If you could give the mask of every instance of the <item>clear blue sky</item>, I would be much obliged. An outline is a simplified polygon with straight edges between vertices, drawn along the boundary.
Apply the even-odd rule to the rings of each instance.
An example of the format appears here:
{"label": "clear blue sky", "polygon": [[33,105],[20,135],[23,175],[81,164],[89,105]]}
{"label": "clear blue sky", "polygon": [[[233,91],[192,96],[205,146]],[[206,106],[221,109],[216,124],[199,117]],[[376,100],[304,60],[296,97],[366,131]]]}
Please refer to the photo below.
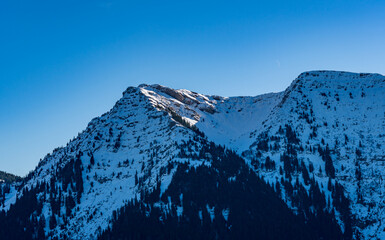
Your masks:
{"label": "clear blue sky", "polygon": [[204,93],[227,96],[238,95],[253,95],[284,90],[297,75],[304,71],[322,69],[385,73],[385,1],[368,0],[364,1],[351,0],[295,1],[278,0],[260,1],[107,1],[80,1],[64,0],[50,1],[3,0],[0,5],[0,169],[22,175],[33,169],[41,158],[56,147],[65,145],[69,139],[85,128],[89,120],[109,110],[120,97],[125,88],[143,83],[157,83],[176,88],[185,88]]}

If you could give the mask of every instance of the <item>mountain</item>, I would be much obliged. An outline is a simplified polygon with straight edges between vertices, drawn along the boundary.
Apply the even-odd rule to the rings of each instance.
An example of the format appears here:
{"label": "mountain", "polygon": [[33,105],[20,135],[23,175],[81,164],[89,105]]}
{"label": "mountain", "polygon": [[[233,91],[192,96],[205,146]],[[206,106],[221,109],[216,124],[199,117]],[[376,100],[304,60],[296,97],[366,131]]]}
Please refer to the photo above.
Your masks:
{"label": "mountain", "polygon": [[[336,184],[341,185],[350,201],[350,206],[356,238],[361,237],[365,239],[384,238],[383,211],[383,189],[382,176],[384,171],[385,149],[385,100],[385,77],[377,74],[360,74],[341,72],[319,71],[302,73],[284,93],[281,101],[266,119],[264,131],[256,130],[251,135],[257,137],[255,141],[243,155],[262,159],[268,157],[277,162],[280,158],[291,155],[306,166],[313,165],[315,180],[323,185],[323,189],[330,200],[331,205],[336,205]],[[278,177],[278,172],[264,171],[263,175],[266,180]],[[288,127],[284,136],[280,130],[286,126],[290,127],[292,134],[288,134]],[[292,172],[291,166],[285,167],[285,163],[280,165],[285,171]],[[298,177],[300,182],[304,182],[303,175]]]}
{"label": "mountain", "polygon": [[301,74],[284,92],[266,94],[254,97],[231,97],[209,96],[186,90],[177,90],[159,85],[143,85],[127,88],[122,97],[108,113],[92,120],[84,131],[62,148],[58,148],[46,156],[32,172],[10,191],[3,193],[0,217],[0,224],[13,230],[0,233],[10,239],[64,239],[141,239],[230,238],[293,239],[367,239],[383,237],[383,188],[382,177],[385,155],[385,77],[377,74],[362,74],[328,71],[314,71]]}

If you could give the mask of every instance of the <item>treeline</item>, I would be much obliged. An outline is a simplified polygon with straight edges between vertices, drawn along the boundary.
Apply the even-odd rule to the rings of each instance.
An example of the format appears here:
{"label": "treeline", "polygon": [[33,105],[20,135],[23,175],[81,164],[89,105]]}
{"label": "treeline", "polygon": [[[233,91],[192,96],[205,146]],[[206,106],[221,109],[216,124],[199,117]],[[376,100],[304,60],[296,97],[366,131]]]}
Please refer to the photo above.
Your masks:
{"label": "treeline", "polygon": [[20,177],[9,173],[3,172],[5,171],[0,171],[0,185],[2,181],[1,180],[5,181],[4,182],[9,184],[15,182],[20,181],[23,179]]}
{"label": "treeline", "polygon": [[[312,214],[305,219],[303,215],[295,215],[280,198],[274,188],[268,185],[253,172],[235,152],[217,146],[211,143],[204,146],[205,152],[199,152],[200,156],[210,156],[211,162],[211,167],[205,166],[191,167],[187,164],[176,164],[177,169],[167,190],[162,195],[159,190],[160,184],[152,191],[143,193],[141,201],[134,200],[113,214],[112,225],[100,235],[98,239],[344,239],[343,235],[338,224],[328,216]],[[188,155],[189,149],[185,149],[184,154]]]}
{"label": "treeline", "polygon": [[43,206],[41,201],[39,201],[37,197],[39,192],[42,192],[45,187],[45,184],[36,184],[38,185],[30,189],[26,188],[23,190],[22,195],[16,202],[15,204],[11,205],[8,211],[6,213],[4,210],[0,212],[0,235],[2,239],[12,240],[15,239],[45,239],[44,226],[45,228],[45,218],[41,216]]}
{"label": "treeline", "polygon": [[[257,141],[254,145],[257,149],[252,164],[256,169],[261,168],[266,171],[277,170],[281,176],[280,181],[276,181],[275,188],[279,195],[283,197],[297,213],[303,215],[309,225],[313,226],[319,231],[332,231],[327,223],[332,223],[332,225],[337,225],[336,218],[336,211],[338,211],[340,218],[343,222],[343,228],[344,230],[343,239],[351,239],[353,236],[352,223],[352,215],[350,209],[350,200],[345,196],[343,187],[335,179],[335,170],[329,147],[323,139],[317,147],[304,146],[314,154],[317,152],[325,163],[325,174],[329,179],[327,188],[331,193],[331,197],[327,197],[325,193],[315,179],[315,171],[323,172],[321,168],[315,170],[311,161],[307,167],[303,160],[298,158],[298,153],[304,152],[304,148],[299,140],[296,132],[289,124],[282,127],[280,126],[277,132],[278,136],[270,136],[266,133],[260,134]],[[264,158],[262,153],[270,151],[276,151],[280,149],[282,151],[280,158],[281,166],[272,160],[268,156]],[[280,141],[284,143],[281,147]]]}
{"label": "treeline", "polygon": [[[83,190],[83,182],[82,173],[83,167],[80,158],[82,154],[80,151],[75,158],[71,158],[63,167],[56,169],[56,173],[50,178],[49,182],[39,182],[35,185],[30,187],[24,186],[22,192],[17,198],[16,203],[11,205],[8,211],[0,211],[0,239],[14,240],[25,239],[36,239],[41,240],[51,237],[46,235],[45,229],[48,228],[52,230],[57,227],[64,229],[67,223],[67,219],[73,215],[72,210],[80,200]],[[50,213],[47,217],[42,213],[43,203],[48,203]]]}

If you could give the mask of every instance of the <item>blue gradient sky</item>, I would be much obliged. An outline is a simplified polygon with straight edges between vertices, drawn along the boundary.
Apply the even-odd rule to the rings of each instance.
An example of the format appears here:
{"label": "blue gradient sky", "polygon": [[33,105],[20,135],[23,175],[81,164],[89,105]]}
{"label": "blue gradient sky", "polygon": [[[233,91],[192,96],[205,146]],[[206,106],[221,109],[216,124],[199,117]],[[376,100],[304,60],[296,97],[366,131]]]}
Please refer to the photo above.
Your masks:
{"label": "blue gradient sky", "polygon": [[85,128],[90,119],[110,109],[126,87],[146,83],[157,83],[176,88],[185,88],[200,92],[226,96],[241,95],[253,95],[284,90],[297,75],[306,70],[325,69],[385,73],[385,1],[368,0],[278,1],[80,1],[65,0],[51,1],[33,1],[5,0],[0,3],[0,169],[22,175],[33,169],[41,158],[56,147],[61,146]]}

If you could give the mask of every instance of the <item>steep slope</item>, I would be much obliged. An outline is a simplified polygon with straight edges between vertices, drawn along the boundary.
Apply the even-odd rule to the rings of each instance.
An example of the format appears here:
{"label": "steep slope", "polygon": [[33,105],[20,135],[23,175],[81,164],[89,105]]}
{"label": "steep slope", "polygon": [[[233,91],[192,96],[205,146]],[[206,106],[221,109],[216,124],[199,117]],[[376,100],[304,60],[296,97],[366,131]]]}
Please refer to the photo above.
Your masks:
{"label": "steep slope", "polygon": [[[3,194],[0,215],[0,221],[8,230],[0,233],[10,239],[49,238],[93,239],[98,238],[107,239],[126,232],[132,239],[159,234],[160,238],[183,238],[187,232],[192,236],[230,237],[235,238],[251,236],[267,239],[300,237],[308,238],[340,239],[383,237],[383,185],[382,180],[385,134],[385,77],[377,74],[360,74],[326,71],[302,73],[285,92],[249,97],[233,97],[207,96],[187,90],[176,90],[158,85],[143,85],[127,88],[123,96],[109,112],[91,121],[86,129],[64,147],[56,149],[39,163],[38,167],[18,185]],[[130,235],[132,229],[140,235]],[[141,221],[131,221],[135,217]],[[146,231],[149,225],[152,231]]]}
{"label": "steep slope", "polygon": [[140,87],[145,88],[144,93],[149,97],[153,104],[164,110],[171,110],[181,116],[186,121],[200,129],[210,140],[218,144],[224,145],[233,149],[240,151],[246,150],[254,140],[249,134],[257,129],[264,130],[262,122],[266,119],[273,109],[282,99],[284,93],[272,93],[251,97],[233,97],[209,96],[183,89],[177,90],[158,85],[141,85]]}
{"label": "steep slope", "polygon": [[[113,220],[112,228],[101,234],[100,239],[342,239],[341,230],[331,215],[313,215],[308,221],[304,221],[304,215],[294,215],[280,199],[274,189],[258,178],[235,152],[219,147],[212,143],[204,144],[200,154],[209,156],[213,159],[210,167],[203,165],[196,167],[190,167],[184,164],[179,165],[168,188],[163,194],[159,195],[159,189],[142,198],[142,202],[131,202],[117,212]],[[195,144],[189,143],[187,147]]]}
{"label": "steep slope", "polygon": [[[125,202],[133,198],[140,198],[140,192],[143,187],[149,190],[156,185],[157,177],[161,179],[162,189],[167,187],[171,177],[170,172],[165,171],[170,159],[174,161],[186,161],[177,157],[178,151],[177,143],[188,141],[195,133],[171,118],[167,112],[158,111],[144,94],[140,88],[129,88],[123,93],[123,98],[119,100],[111,111],[98,118],[92,120],[85,131],[63,148],[56,149],[41,161],[36,169],[25,180],[24,189],[40,188],[40,183],[44,183],[44,190],[36,194],[38,199],[43,201],[41,212],[46,219],[45,230],[53,236],[70,236],[74,239],[82,239],[90,237],[106,227],[113,210],[123,206]],[[15,203],[16,197],[9,197],[3,209],[8,209],[11,204]],[[23,194],[21,190],[13,193],[20,198]],[[201,164],[202,161],[194,160],[190,164]]]}
{"label": "steep slope", "polygon": [[175,90],[160,86],[147,86],[157,89],[159,95],[153,96],[155,101],[173,108],[176,112],[203,132],[210,140],[236,150],[248,160],[249,165],[267,181],[271,183],[280,182],[283,189],[282,197],[294,211],[306,211],[307,204],[300,203],[297,199],[303,199],[306,193],[310,202],[316,201],[313,191],[318,188],[326,211],[335,211],[342,227],[347,221],[356,235],[365,237],[380,236],[383,222],[377,214],[383,210],[381,203],[383,189],[382,182],[382,162],[384,158],[385,106],[383,100],[385,96],[384,77],[378,74],[364,74],[330,71],[315,71],[301,74],[285,92],[269,94],[253,97],[237,97],[227,98],[216,96],[206,96],[186,90]]}
{"label": "steep slope", "polygon": [[[385,77],[377,74],[359,74],[343,72],[321,71],[302,73],[284,93],[282,100],[274,109],[264,122],[265,132],[258,129],[251,134],[257,139],[250,147],[249,151],[243,153],[252,163],[254,158],[264,165],[267,157],[275,163],[275,171],[265,167],[259,171],[269,181],[274,182],[282,177],[281,169],[290,176],[285,175],[284,179],[289,179],[293,176],[291,183],[295,185],[294,178],[299,176],[299,181],[306,187],[305,181],[301,169],[302,162],[307,170],[312,170],[313,176],[331,203],[336,202],[335,195],[336,189],[335,185],[341,184],[346,192],[351,204],[350,208],[353,214],[353,223],[357,237],[362,235],[366,240],[375,237],[383,238],[383,230],[384,206],[382,201],[384,188],[381,175],[385,171],[383,163],[385,156],[385,100]],[[283,157],[289,156],[289,164],[285,163]]]}
{"label": "steep slope", "polygon": [[[149,216],[162,216],[150,219],[156,222],[152,225],[154,233],[161,226],[169,226],[168,231],[175,229],[184,229],[177,237],[182,238],[187,226],[180,228],[180,224],[201,219],[204,228],[212,229],[211,236],[239,236],[247,233],[251,236],[262,236],[266,238],[284,238],[290,236],[307,236],[313,239],[319,239],[326,236],[340,236],[342,232],[330,216],[314,216],[310,223],[301,215],[295,216],[280,199],[272,188],[259,179],[236,153],[209,142],[202,132],[194,125],[205,114],[215,114],[215,99],[185,90],[176,91],[159,85],[142,85],[137,88],[129,88],[124,92],[123,96],[109,112],[92,120],[84,131],[68,143],[66,147],[55,149],[52,154],[47,155],[31,173],[24,179],[22,184],[6,195],[0,216],[0,224],[8,227],[0,229],[0,235],[8,239],[65,239],[94,239],[108,233],[108,228],[118,225],[117,211],[125,213],[124,209],[134,207],[129,203],[136,202],[142,204],[140,216],[145,219]],[[262,228],[263,232],[250,229],[242,230],[242,215]],[[249,196],[247,203],[242,209],[243,196],[234,202],[231,195]],[[316,224],[322,221],[327,222],[324,226],[331,230],[326,233]],[[199,231],[200,227],[196,223],[187,229],[191,232]],[[174,220],[172,229],[165,218]],[[203,219],[208,214],[211,220]],[[202,184],[198,184],[197,174]],[[201,187],[204,182],[208,188]]]}

